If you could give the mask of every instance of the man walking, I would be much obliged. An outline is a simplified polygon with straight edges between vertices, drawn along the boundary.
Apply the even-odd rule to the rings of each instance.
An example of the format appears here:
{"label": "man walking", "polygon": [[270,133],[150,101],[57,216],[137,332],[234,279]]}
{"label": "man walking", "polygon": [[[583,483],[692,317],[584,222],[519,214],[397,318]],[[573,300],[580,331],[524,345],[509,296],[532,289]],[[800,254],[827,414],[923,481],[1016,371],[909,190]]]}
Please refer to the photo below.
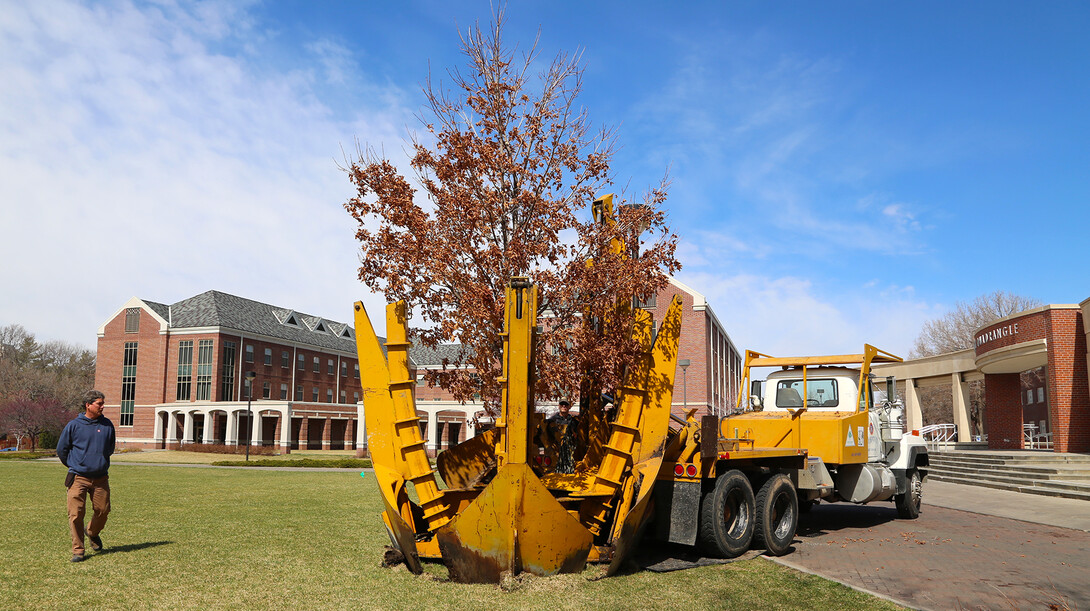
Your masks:
{"label": "man walking", "polygon": [[65,482],[67,489],[67,509],[72,540],[72,562],[84,561],[84,524],[86,497],[90,494],[93,514],[86,531],[92,550],[101,552],[103,545],[100,534],[105,525],[110,509],[110,492],[108,476],[110,458],[115,446],[115,431],[112,422],[102,415],[105,395],[97,390],[91,390],[83,397],[84,412],[66,425],[58,441],[57,454],[61,461],[69,469]]}

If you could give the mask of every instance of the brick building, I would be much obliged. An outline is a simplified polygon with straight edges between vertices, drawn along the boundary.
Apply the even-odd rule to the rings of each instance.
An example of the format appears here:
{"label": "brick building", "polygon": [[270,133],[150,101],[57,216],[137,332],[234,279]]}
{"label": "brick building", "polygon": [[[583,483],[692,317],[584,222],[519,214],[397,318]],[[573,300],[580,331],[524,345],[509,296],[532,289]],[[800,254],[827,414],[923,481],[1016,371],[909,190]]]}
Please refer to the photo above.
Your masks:
{"label": "brick building", "polygon": [[[356,445],[357,407],[361,391],[353,331],[349,325],[215,291],[211,291],[168,305],[133,297],[99,328],[96,386],[107,395],[106,414],[116,425],[119,446],[170,448],[185,443],[214,443],[234,445],[251,440],[254,445],[278,445],[282,451],[304,448],[352,448]],[[248,424],[246,374],[253,371],[252,422]]]}
{"label": "brick building", "polygon": [[917,387],[949,385],[952,391],[954,423],[957,427],[959,441],[972,442],[969,415],[969,383],[984,381],[984,428],[988,449],[1052,449],[1057,452],[1090,452],[1090,340],[1085,322],[1090,315],[1090,298],[1078,304],[1051,304],[1013,314],[976,330],[974,347],[961,351],[875,367],[876,375],[895,375],[903,384],[910,428],[918,428],[923,424]]}
{"label": "brick building", "polygon": [[[99,328],[96,386],[107,395],[106,414],[117,425],[119,446],[170,448],[189,443],[277,445],[283,453],[295,449],[347,449],[367,447],[354,330],[345,324],[213,290],[169,305],[132,298]],[[673,399],[674,413],[682,414],[686,405],[721,413],[735,404],[742,363],[739,352],[703,296],[672,278],[670,284],[644,306],[659,321],[674,294],[682,295],[683,310],[679,360],[690,362],[677,375]],[[410,365],[419,381],[415,401],[429,452],[435,453],[475,435],[474,417],[483,407],[478,401],[462,405],[443,391],[422,384],[423,370],[441,367],[444,357],[452,356],[457,347],[448,346],[433,350],[415,347],[410,350]],[[247,420],[246,374],[253,371],[252,423]]]}
{"label": "brick building", "polygon": [[[690,363],[677,372],[672,400],[673,412],[677,415],[683,414],[686,408],[697,408],[721,414],[735,405],[743,362],[740,353],[703,295],[671,277],[669,284],[652,299],[640,305],[654,316],[656,325],[660,323],[674,295],[681,295],[683,309],[678,361]],[[425,386],[422,379],[424,370],[442,367],[443,358],[453,359],[457,351],[457,346],[444,346],[435,351],[415,348],[410,350],[411,365],[417,369],[416,407],[429,451],[437,452],[475,435],[474,416],[484,414],[480,402],[463,405],[453,400],[442,390]],[[538,405],[539,409],[550,413],[556,409],[554,405]]]}

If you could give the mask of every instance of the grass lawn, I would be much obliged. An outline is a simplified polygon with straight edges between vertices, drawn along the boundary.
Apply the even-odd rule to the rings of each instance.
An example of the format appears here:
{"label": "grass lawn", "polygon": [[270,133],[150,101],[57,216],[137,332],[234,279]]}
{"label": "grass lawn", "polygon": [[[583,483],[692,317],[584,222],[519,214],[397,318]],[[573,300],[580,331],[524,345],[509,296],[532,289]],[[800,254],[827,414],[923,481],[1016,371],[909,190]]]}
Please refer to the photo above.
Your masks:
{"label": "grass lawn", "polygon": [[467,585],[445,582],[446,570],[441,564],[427,563],[425,575],[414,576],[402,567],[381,568],[382,547],[388,542],[379,514],[381,502],[371,474],[183,468],[117,463],[111,469],[113,511],[102,537],[108,549],[77,564],[69,563],[70,545],[64,508],[63,467],[55,462],[4,461],[0,466],[0,480],[4,485],[4,536],[0,538],[0,579],[5,609],[115,608],[120,609],[262,609],[281,608],[450,609],[630,609],[634,608],[691,609],[892,609],[896,606],[818,577],[798,573],[762,559],[662,574],[640,572],[594,581],[603,569],[593,565],[581,574],[519,580],[506,589],[490,585]]}
{"label": "grass lawn", "polygon": [[[155,450],[151,451],[116,453],[111,457],[111,464],[130,463],[161,463],[184,464],[209,464],[219,461],[239,461],[244,460],[244,454],[228,454],[193,452],[172,450]],[[300,451],[296,450],[287,455],[269,456],[263,456],[251,455],[250,460],[267,460],[290,461],[306,458],[321,459],[354,458],[355,454],[354,450],[312,450]]]}

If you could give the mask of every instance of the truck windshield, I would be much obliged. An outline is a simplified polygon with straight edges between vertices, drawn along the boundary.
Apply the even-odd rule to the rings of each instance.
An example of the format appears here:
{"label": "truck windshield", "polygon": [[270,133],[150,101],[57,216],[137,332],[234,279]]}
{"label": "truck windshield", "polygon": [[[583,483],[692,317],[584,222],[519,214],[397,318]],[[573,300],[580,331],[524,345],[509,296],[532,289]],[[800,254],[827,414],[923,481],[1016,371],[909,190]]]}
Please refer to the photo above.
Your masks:
{"label": "truck windshield", "polygon": [[795,408],[804,406],[803,397],[805,392],[805,406],[818,408],[827,407],[837,407],[839,403],[838,387],[836,379],[828,379],[816,378],[807,380],[804,391],[803,379],[791,379],[779,380],[776,387],[776,407],[782,407]]}

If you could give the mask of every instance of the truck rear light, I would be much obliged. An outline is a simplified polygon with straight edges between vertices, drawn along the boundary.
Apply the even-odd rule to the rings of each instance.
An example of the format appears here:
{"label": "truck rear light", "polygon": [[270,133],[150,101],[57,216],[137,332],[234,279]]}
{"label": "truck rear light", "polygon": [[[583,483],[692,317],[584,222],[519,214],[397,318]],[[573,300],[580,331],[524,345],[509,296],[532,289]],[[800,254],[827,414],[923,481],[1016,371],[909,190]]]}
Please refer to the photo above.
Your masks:
{"label": "truck rear light", "polygon": [[686,474],[690,477],[695,477],[697,473],[697,469],[695,465],[691,464],[686,467]]}
{"label": "truck rear light", "polygon": [[676,464],[674,470],[675,475],[680,476],[684,475],[684,466],[680,464]]}

